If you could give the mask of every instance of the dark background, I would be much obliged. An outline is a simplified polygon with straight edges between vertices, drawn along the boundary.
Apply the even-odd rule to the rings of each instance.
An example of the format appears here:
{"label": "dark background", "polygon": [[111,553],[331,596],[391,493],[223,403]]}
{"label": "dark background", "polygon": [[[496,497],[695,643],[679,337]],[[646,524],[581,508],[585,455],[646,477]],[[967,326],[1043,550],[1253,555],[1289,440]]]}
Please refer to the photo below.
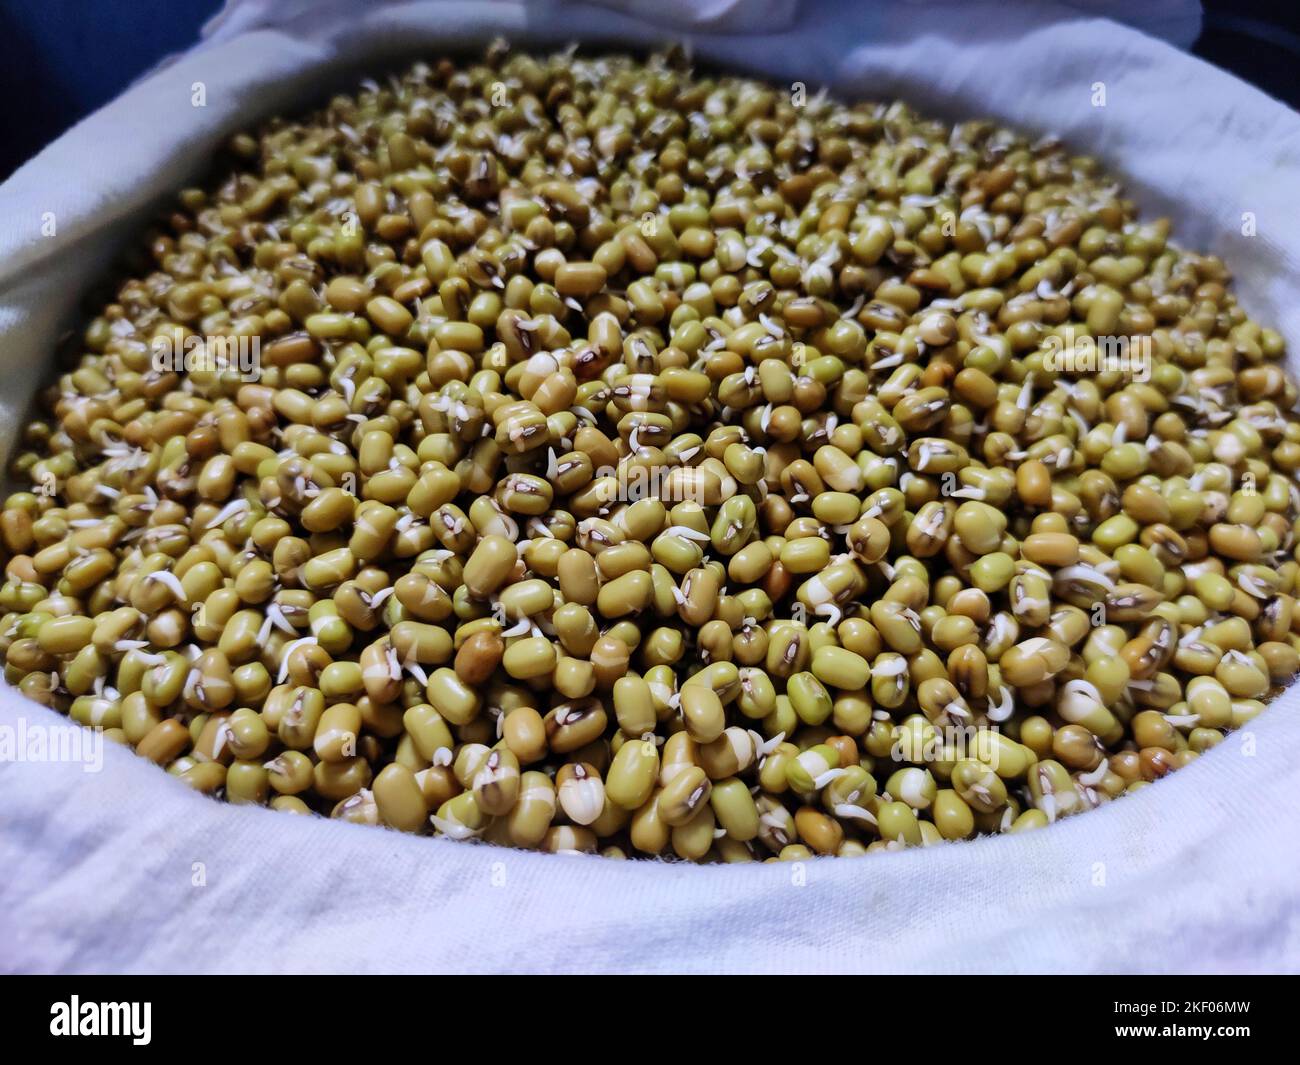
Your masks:
{"label": "dark background", "polygon": [[[197,39],[201,25],[222,6],[217,0],[0,0],[0,176],[1,180],[82,117],[109,101],[165,55],[183,50]],[[1260,0],[1205,0],[1204,30],[1193,52],[1233,73],[1300,110],[1300,1],[1267,3]]]}

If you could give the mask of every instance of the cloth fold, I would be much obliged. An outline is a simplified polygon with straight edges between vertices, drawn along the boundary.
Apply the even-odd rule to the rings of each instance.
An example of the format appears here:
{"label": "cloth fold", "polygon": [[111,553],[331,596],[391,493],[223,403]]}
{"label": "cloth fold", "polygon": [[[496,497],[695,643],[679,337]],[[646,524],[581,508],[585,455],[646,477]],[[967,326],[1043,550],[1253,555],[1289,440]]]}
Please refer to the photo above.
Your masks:
{"label": "cloth fold", "polygon": [[[1293,691],[1192,766],[1133,796],[1039,832],[859,859],[719,868],[542,855],[461,844],[217,804],[192,793],[128,752],[108,744],[100,773],[73,762],[0,761],[0,969],[8,971],[734,971],[1209,971],[1300,969],[1300,817],[1300,693]],[[856,98],[901,97],[946,119],[988,114],[1033,134],[1053,133],[1106,161],[1146,212],[1171,215],[1177,241],[1222,255],[1235,272],[1241,303],[1296,344],[1300,337],[1300,223],[1292,199],[1300,164],[1300,115],[1162,41],[1075,7],[1053,5],[782,2],[542,4],[467,2],[271,4],[246,0],[228,6],[205,40],[60,138],[0,188],[0,425],[9,444],[60,334],[74,325],[77,300],[173,190],[200,177],[210,151],[232,132],[276,112],[313,105],[358,73],[438,50],[476,49],[499,33],[522,46],[557,47],[572,39],[637,48],[685,36],[698,59]],[[60,717],[0,690],[0,752],[8,729],[57,727]],[[1153,5],[1176,41],[1187,35],[1175,3]]]}

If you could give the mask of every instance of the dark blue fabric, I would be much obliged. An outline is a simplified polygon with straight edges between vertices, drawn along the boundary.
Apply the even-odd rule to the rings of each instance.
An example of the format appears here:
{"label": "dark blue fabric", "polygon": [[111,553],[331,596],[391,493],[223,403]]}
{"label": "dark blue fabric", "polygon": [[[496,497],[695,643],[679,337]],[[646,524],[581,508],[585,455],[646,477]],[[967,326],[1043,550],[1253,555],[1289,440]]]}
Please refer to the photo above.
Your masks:
{"label": "dark blue fabric", "polygon": [[0,109],[0,179],[7,175],[86,114],[105,104],[166,55],[183,50],[197,40],[201,25],[221,8],[221,0],[0,0],[0,90],[4,104]]}

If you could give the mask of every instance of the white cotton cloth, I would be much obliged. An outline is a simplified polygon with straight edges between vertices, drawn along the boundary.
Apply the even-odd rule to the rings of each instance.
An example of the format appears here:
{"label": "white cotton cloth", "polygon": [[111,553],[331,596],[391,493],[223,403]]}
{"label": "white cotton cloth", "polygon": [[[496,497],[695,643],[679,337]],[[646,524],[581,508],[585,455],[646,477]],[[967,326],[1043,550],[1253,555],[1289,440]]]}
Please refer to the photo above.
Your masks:
{"label": "white cotton cloth", "polygon": [[[1136,795],[1038,832],[923,850],[803,863],[708,867],[515,852],[218,804],[188,791],[127,751],[107,744],[100,773],[70,762],[0,762],[0,971],[176,971],[885,972],[1244,971],[1300,969],[1300,695],[1292,691],[1198,762]],[[607,0],[599,6],[470,2],[367,4],[232,2],[203,42],[61,137],[0,188],[0,357],[8,382],[0,398],[0,422],[10,440],[61,331],[72,327],[76,301],[170,192],[195,177],[219,140],[258,117],[305,105],[386,61],[481,44],[500,32],[519,44],[560,45],[570,40],[644,47],[687,35],[698,58],[853,97],[900,97],[946,118],[990,114],[1034,134],[1053,132],[1106,160],[1146,211],[1173,216],[1177,240],[1225,257],[1249,312],[1300,341],[1299,225],[1295,205],[1300,117],[1251,87],[1157,39],[1092,14],[1118,5],[961,4]],[[1146,4],[1147,27],[1185,45],[1195,33],[1195,5]],[[0,693],[0,731],[53,726],[62,719],[6,690]],[[202,82],[207,106],[191,107],[194,85]]]}

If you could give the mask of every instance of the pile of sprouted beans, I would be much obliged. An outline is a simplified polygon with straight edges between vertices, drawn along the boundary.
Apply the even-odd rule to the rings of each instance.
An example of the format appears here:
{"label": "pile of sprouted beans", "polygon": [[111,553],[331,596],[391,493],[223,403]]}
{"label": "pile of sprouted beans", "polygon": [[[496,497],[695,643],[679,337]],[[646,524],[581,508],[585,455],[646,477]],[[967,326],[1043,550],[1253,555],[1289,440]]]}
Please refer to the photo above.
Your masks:
{"label": "pile of sprouted beans", "polygon": [[859,854],[1037,827],[1109,802],[1193,761],[1250,719],[1300,670],[1295,556],[1300,429],[1280,335],[1246,318],[1220,261],[1169,244],[1166,221],[1142,221],[1095,161],[979,120],[946,127],[895,103],[843,103],[738,77],[695,75],[681,55],[532,58],[494,43],[483,63],[424,62],[297,119],[233,137],[211,183],[183,190],[112,301],[98,309],[19,443],[0,523],[6,565],[0,605],[6,680],[29,697],[125,743],[198,791],[273,809],[526,848],[726,862]]}

